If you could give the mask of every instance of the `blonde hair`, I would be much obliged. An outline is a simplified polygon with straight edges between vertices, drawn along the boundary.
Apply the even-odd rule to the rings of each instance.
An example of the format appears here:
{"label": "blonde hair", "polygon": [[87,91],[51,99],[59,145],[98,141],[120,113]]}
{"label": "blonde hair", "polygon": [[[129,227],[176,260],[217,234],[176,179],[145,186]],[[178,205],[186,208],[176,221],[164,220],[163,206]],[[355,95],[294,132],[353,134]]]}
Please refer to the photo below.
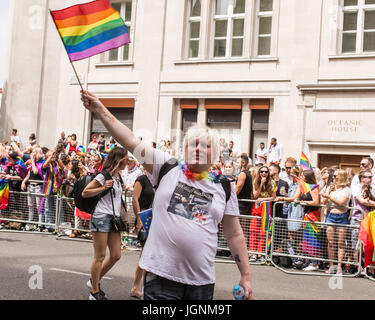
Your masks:
{"label": "blonde hair", "polygon": [[337,172],[337,181],[336,185],[342,187],[343,187],[347,186],[348,182],[347,171],[342,169],[336,170]]}
{"label": "blonde hair", "polygon": [[185,134],[183,142],[183,152],[185,152],[187,146],[189,141],[193,138],[200,138],[205,136],[211,139],[211,163],[212,164],[216,163],[219,159],[220,154],[220,150],[219,139],[215,131],[204,125],[198,124],[189,128]]}

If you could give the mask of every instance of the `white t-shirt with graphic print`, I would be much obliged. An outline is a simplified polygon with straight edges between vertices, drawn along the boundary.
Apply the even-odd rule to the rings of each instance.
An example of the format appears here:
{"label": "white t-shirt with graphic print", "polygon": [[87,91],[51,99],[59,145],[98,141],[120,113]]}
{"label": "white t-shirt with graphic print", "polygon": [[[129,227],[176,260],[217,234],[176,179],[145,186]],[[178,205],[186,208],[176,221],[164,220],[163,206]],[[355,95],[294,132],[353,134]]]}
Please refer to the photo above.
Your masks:
{"label": "white t-shirt with graphic print", "polygon": [[[163,177],[154,197],[151,228],[139,264],[141,268],[162,277],[178,282],[191,285],[203,285],[215,283],[215,275],[214,262],[217,246],[218,225],[225,215],[239,215],[237,196],[232,185],[231,190],[231,196],[227,203],[225,192],[221,184],[206,180],[197,181],[187,180],[180,167],[176,166]],[[153,174],[147,174],[152,184],[156,185],[161,167],[171,156],[167,153],[154,149],[154,157]]]}

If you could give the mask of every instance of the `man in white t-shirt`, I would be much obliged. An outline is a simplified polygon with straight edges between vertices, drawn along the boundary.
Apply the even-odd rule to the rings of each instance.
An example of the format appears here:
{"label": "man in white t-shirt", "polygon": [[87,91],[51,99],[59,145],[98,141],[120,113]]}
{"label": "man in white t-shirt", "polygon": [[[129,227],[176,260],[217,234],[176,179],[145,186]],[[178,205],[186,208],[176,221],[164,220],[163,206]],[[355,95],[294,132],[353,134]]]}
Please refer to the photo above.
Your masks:
{"label": "man in white t-shirt", "polygon": [[19,136],[17,134],[18,130],[17,132],[17,129],[13,129],[11,135],[10,140],[12,141],[10,142],[15,142],[18,146],[19,148],[21,144],[21,142]]}
{"label": "man in white t-shirt", "polygon": [[136,162],[133,156],[129,156],[128,159],[128,164],[125,169],[125,170],[122,171],[121,175],[125,186],[125,190],[128,191],[132,192],[133,190],[134,184],[136,180],[142,173],[141,169],[138,167]]}
{"label": "man in white t-shirt", "polygon": [[[153,300],[171,299],[178,300],[192,299],[197,300],[209,300],[213,298],[215,279],[214,261],[216,253],[218,237],[218,227],[220,223],[232,254],[241,274],[239,285],[244,288],[244,299],[250,299],[252,294],[251,276],[246,243],[238,217],[239,213],[237,199],[233,186],[231,186],[230,198],[226,202],[226,193],[217,176],[207,176],[210,165],[219,158],[218,141],[208,127],[190,127],[184,141],[184,153],[186,164],[180,163],[163,176],[155,193],[152,211],[152,223],[139,265],[146,271],[144,286],[144,300]],[[96,96],[86,91],[82,91],[82,99],[85,107],[96,114],[119,143],[129,150],[143,164],[153,184],[157,183],[160,171],[164,163],[171,158],[169,154],[153,149],[134,135],[132,131],[115,118],[104,106]]]}
{"label": "man in white t-shirt", "polygon": [[272,138],[271,140],[270,147],[268,151],[268,156],[267,160],[269,164],[269,166],[273,164],[278,164],[279,166],[281,162],[283,157],[283,153],[282,146],[278,143],[276,138]]}
{"label": "man in white t-shirt", "polygon": [[265,145],[262,141],[260,144],[260,149],[259,147],[255,154],[256,160],[256,165],[262,165],[266,163],[267,159],[268,150],[265,147]]}

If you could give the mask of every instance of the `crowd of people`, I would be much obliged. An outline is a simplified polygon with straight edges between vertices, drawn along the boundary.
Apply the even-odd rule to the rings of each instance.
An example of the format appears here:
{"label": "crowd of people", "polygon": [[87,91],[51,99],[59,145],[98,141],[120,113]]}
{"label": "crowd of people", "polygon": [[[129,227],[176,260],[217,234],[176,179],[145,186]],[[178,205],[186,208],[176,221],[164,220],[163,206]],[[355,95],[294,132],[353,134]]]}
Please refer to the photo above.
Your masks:
{"label": "crowd of people", "polygon": [[[286,204],[276,204],[275,217],[283,219],[288,219],[287,223],[280,223],[279,236],[291,241],[294,247],[294,251],[304,255],[339,261],[336,266],[332,261],[329,265],[319,264],[317,260],[307,261],[300,259],[292,259],[294,267],[308,271],[313,271],[327,267],[326,273],[333,274],[343,274],[343,268],[342,261],[354,262],[358,260],[359,245],[358,238],[358,228],[345,228],[345,224],[358,227],[367,213],[375,208],[375,197],[374,160],[370,157],[364,157],[359,164],[360,169],[357,175],[352,168],[342,169],[337,166],[304,170],[293,157],[287,157],[282,164],[282,148],[277,142],[277,138],[272,138],[268,151],[262,142],[256,154],[256,162],[254,166],[246,153],[242,153],[239,158],[232,157],[233,151],[227,161],[223,161],[224,157],[222,152],[219,162],[212,166],[211,170],[219,169],[230,179],[235,186],[238,199],[246,199],[238,202],[241,214],[260,217],[262,208],[259,204],[265,202],[286,202]],[[249,251],[260,253],[264,252],[266,238],[261,228],[261,219],[251,219],[249,231]],[[307,193],[302,193],[297,182],[298,178],[311,185],[319,186]],[[250,261],[264,261],[264,256],[260,254],[254,254],[250,256]],[[355,268],[348,264],[344,268],[345,272],[356,272]],[[375,277],[374,269],[370,268],[368,272],[370,276]],[[309,221],[305,224],[290,220]],[[327,224],[327,229],[323,228],[320,222]],[[253,203],[245,200],[253,200],[257,202]]]}
{"label": "crowd of people", "polygon": [[[340,274],[350,269],[350,265],[342,265],[342,261],[357,261],[359,252],[358,239],[358,229],[348,230],[344,225],[358,226],[365,215],[375,207],[375,195],[374,162],[372,158],[365,157],[360,161],[360,172],[356,175],[352,169],[341,170],[338,166],[319,169],[303,170],[292,156],[284,159],[282,147],[275,137],[271,139],[269,148],[262,142],[256,152],[254,164],[248,154],[237,152],[233,141],[226,142],[222,137],[218,142],[220,146],[219,161],[210,165],[209,172],[218,173],[229,180],[238,199],[238,210],[241,215],[260,217],[262,208],[261,204],[267,202],[285,202],[276,206],[275,217],[287,220],[280,226],[286,239],[293,242],[294,249],[311,257],[324,258],[341,261],[335,266],[331,261],[328,266],[319,265],[318,260],[309,260],[293,259],[293,266],[308,271],[314,271],[327,266],[326,272]],[[15,128],[8,143],[6,139],[0,146],[0,179],[8,179],[11,191],[29,191],[27,219],[31,223],[26,225],[26,230],[48,231],[53,232],[53,196],[59,194],[68,197],[72,196],[74,182],[83,175],[100,173],[111,150],[117,149],[118,145],[112,136],[107,143],[103,133],[91,135],[90,143],[85,147],[79,144],[74,133],[66,137],[63,131],[55,148],[49,149],[38,144],[36,134],[30,134],[28,146],[20,150],[21,143]],[[139,212],[152,206],[155,191],[146,171],[131,154],[127,154],[125,167],[118,171],[122,178],[122,193],[132,205],[136,217]],[[94,300],[103,298],[104,294],[99,285],[100,278],[110,269],[119,257],[117,251],[103,264],[107,241],[97,237],[96,241],[103,241],[96,253],[91,272],[95,279],[90,279],[88,285],[95,294],[91,294]],[[252,219],[248,231],[247,247],[251,253],[250,262],[264,261],[263,253],[266,241],[260,219]],[[81,224],[90,222],[91,232],[93,220],[76,208],[74,215],[74,223],[75,229],[71,237],[79,236]],[[146,271],[138,266],[131,295],[141,298],[141,281],[145,276]],[[162,140],[158,143],[153,142],[152,147],[174,157],[179,157],[172,148],[170,140]],[[300,191],[297,182],[297,177],[309,184],[320,186],[305,194]],[[308,229],[302,220],[310,223],[323,222],[328,223],[327,228],[316,227]],[[143,229],[140,219],[136,218],[134,224],[137,234]],[[347,258],[345,250],[349,246],[355,254]],[[10,197],[9,202],[16,206],[17,196]],[[96,187],[105,186],[105,181],[98,180]],[[36,197],[31,194],[44,194],[45,198]],[[113,239],[107,243],[110,248],[114,246]],[[374,276],[374,270],[369,268],[370,275]],[[64,222],[64,213],[60,217],[60,222]]]}

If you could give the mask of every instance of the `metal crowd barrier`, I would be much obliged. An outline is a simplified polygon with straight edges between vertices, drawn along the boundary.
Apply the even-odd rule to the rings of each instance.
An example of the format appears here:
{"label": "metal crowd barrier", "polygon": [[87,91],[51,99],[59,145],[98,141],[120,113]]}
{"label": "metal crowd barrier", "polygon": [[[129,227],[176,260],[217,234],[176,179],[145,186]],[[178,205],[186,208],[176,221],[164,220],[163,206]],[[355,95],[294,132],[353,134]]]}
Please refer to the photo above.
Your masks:
{"label": "metal crowd barrier", "polygon": [[[248,213],[239,215],[239,220],[245,236],[249,257],[256,255],[257,261],[250,261],[251,264],[271,264],[281,271],[291,274],[328,275],[321,267],[317,272],[303,271],[304,263],[314,260],[326,266],[330,263],[336,264],[340,263],[343,270],[345,265],[354,267],[358,270],[350,274],[342,274],[348,277],[356,277],[361,273],[362,247],[358,237],[359,225],[340,225],[323,222],[312,222],[295,219],[288,219],[276,217],[276,205],[286,202],[274,202],[271,223],[265,232],[261,230],[261,216],[254,216],[250,214],[257,200],[249,200],[239,199],[239,203],[249,203]],[[57,234],[57,239],[68,239],[73,232],[78,230],[81,234],[73,240],[90,241],[89,220],[77,217],[73,198],[54,196],[45,199],[41,193],[19,192],[10,191],[8,208],[0,211],[0,221],[5,227],[0,231],[21,232],[43,232],[43,234]],[[123,208],[121,214],[128,227],[128,231],[121,234],[124,247],[136,241],[135,227],[136,219],[133,209],[131,197],[124,197],[127,213]],[[220,224],[219,227],[217,260],[234,262]],[[316,251],[304,241],[304,234],[305,230],[317,232],[319,240]],[[37,212],[43,200],[45,209]],[[358,208],[349,207],[348,210],[358,210]],[[321,204],[321,208],[327,207]]]}
{"label": "metal crowd barrier", "polygon": [[[275,267],[284,272],[292,274],[317,275],[331,276],[336,273],[334,269],[332,274],[326,274],[326,268],[332,264],[335,269],[339,263],[343,271],[342,275],[348,277],[357,277],[361,272],[361,267],[362,247],[358,238],[359,225],[335,224],[323,222],[316,222],[294,219],[288,219],[275,217],[276,210],[275,209],[277,204],[283,204],[286,202],[275,202],[273,206],[273,229],[271,242],[270,261]],[[303,267],[305,267],[312,261],[319,263],[319,269],[315,271],[303,271]],[[357,271],[350,274],[345,274],[343,270],[347,267],[354,267]],[[359,209],[352,207],[348,207],[348,210]],[[320,205],[320,209],[329,207]]]}
{"label": "metal crowd barrier", "polygon": [[[43,194],[26,192],[21,192],[9,191],[9,201],[7,209],[0,210],[0,222],[5,227],[0,231],[23,232],[42,232],[52,234],[56,232],[57,223],[56,222],[56,218],[58,214],[58,204],[59,200],[57,196],[52,196],[45,198]],[[42,204],[44,209],[38,212],[38,210]]]}
{"label": "metal crowd barrier", "polygon": [[[261,216],[257,216],[251,215],[252,208],[256,205],[257,200],[238,199],[239,203],[243,205],[239,212],[243,213],[239,215],[239,219],[245,238],[248,252],[250,259],[250,263],[259,265],[268,263],[269,259],[268,253],[269,249],[270,231],[270,225],[264,232],[262,229],[262,220]],[[230,250],[223,235],[222,225],[220,222],[218,237],[218,255],[217,260],[229,260],[233,261],[233,259],[230,255]],[[245,204],[249,204],[246,209]],[[246,212],[246,214],[242,214]]]}

